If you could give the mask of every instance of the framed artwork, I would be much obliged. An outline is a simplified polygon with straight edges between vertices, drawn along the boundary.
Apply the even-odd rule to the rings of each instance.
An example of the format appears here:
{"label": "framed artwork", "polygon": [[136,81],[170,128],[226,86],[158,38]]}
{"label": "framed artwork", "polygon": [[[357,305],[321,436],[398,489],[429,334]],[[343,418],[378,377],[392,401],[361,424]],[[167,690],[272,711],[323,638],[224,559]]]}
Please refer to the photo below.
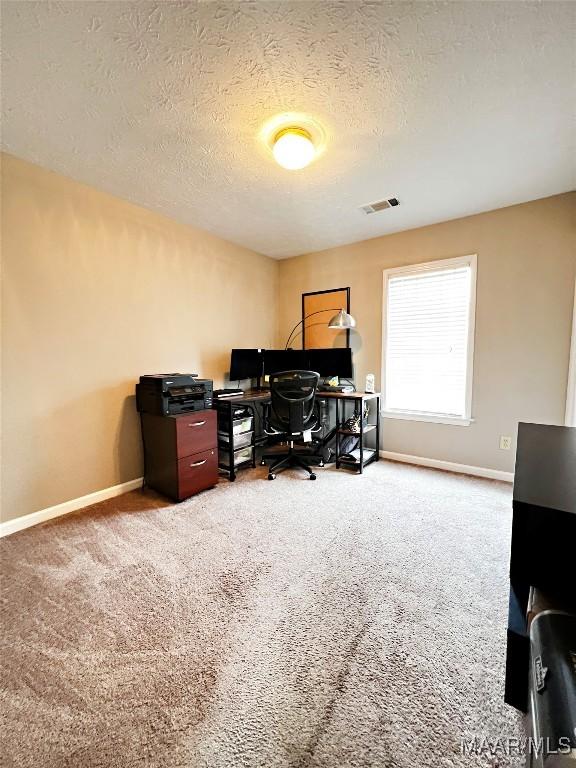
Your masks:
{"label": "framed artwork", "polygon": [[328,327],[329,320],[342,309],[350,314],[350,287],[306,293],[302,293],[302,349],[334,347],[350,347],[350,330],[333,330]]}

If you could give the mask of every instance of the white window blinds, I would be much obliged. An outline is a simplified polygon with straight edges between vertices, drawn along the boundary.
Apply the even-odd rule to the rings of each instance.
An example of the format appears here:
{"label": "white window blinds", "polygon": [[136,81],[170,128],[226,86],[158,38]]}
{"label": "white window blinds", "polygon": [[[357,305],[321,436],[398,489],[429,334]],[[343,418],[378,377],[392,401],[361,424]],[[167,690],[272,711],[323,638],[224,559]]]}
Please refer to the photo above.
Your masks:
{"label": "white window blinds", "polygon": [[473,262],[461,259],[442,261],[442,268],[429,264],[398,270],[389,270],[385,277],[386,303],[384,366],[385,388],[385,410],[461,418],[470,418],[471,356],[473,309]]}

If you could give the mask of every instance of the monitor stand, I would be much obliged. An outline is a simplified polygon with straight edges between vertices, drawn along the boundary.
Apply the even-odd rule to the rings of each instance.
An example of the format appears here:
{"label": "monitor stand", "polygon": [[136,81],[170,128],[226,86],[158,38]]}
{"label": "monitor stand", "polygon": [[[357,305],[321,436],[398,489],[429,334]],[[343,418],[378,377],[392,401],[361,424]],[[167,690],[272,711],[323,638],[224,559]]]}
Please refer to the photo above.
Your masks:
{"label": "monitor stand", "polygon": [[262,378],[263,377],[259,376],[256,379],[256,386],[252,388],[254,389],[252,391],[260,392],[264,392],[269,390],[269,387],[263,386],[262,383]]}

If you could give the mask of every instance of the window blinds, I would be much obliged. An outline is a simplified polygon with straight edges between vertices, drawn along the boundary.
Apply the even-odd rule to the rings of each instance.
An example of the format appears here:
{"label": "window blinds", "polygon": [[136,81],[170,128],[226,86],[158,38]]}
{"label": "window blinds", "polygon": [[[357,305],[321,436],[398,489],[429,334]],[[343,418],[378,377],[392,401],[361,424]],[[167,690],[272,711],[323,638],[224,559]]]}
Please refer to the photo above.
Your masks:
{"label": "window blinds", "polygon": [[421,271],[390,276],[387,282],[387,303],[385,365],[385,409],[392,411],[405,411],[445,416],[466,417],[466,407],[469,323],[471,292],[471,266],[465,265],[434,271],[427,269]]}

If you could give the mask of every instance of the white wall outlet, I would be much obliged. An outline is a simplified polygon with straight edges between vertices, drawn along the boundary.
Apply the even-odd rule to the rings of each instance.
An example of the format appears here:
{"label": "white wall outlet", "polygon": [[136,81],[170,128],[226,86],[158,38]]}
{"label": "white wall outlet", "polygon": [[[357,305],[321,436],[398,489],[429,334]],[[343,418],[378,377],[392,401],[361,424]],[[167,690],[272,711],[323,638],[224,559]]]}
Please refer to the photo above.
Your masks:
{"label": "white wall outlet", "polygon": [[500,436],[500,441],[499,445],[500,449],[505,450],[510,450],[511,448],[512,442],[512,438],[509,436]]}

